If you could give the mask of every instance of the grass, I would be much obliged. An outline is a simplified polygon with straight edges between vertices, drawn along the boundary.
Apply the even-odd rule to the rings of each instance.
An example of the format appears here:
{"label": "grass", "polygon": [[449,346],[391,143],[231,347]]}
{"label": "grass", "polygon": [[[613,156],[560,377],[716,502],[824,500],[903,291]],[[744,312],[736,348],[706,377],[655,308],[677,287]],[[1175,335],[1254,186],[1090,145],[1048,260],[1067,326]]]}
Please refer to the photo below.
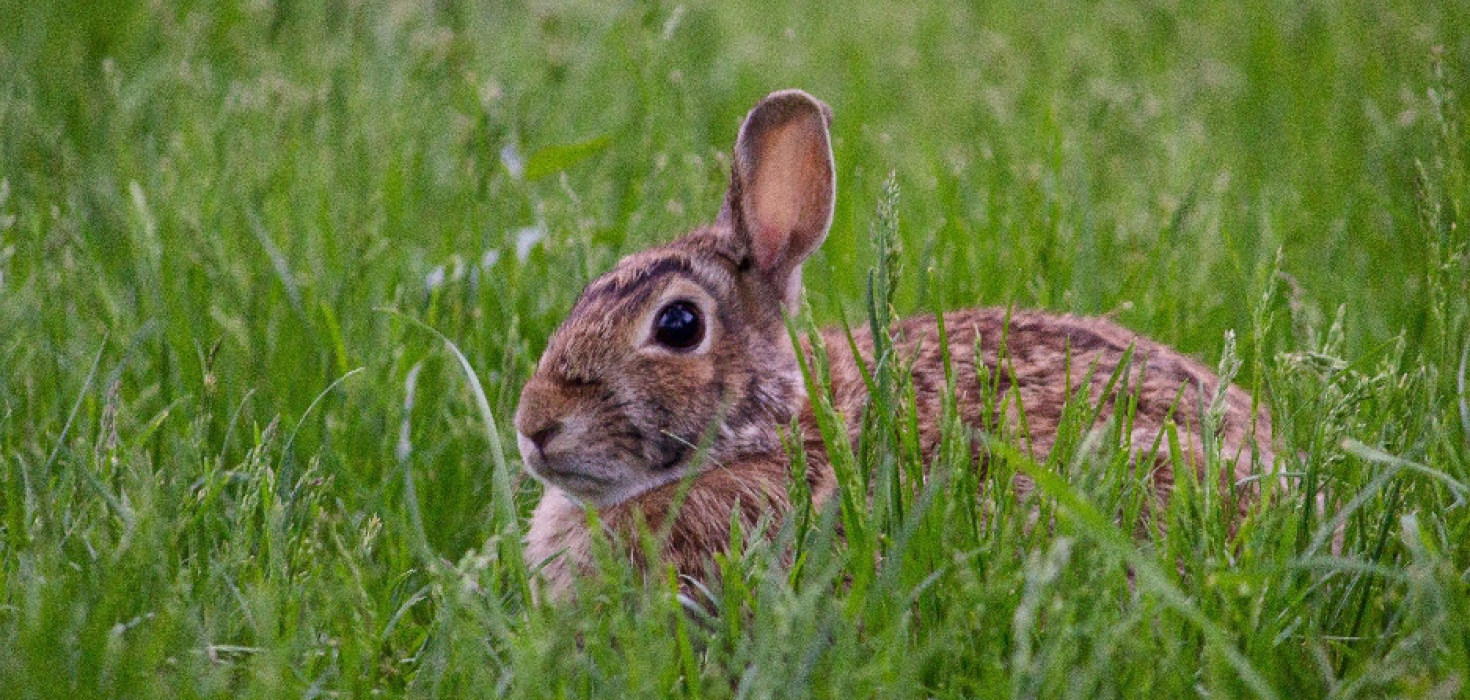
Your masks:
{"label": "grass", "polygon": [[[1470,6],[1450,0],[934,4],[823,9],[786,4],[354,2],[0,2],[0,304],[0,697],[568,696],[659,697],[1459,697],[1470,691],[1470,402],[1465,386],[1470,340]],[[953,425],[926,487],[906,490],[894,475],[918,468],[896,367],[877,373],[886,388],[843,477],[850,490],[880,484],[871,507],[812,509],[724,561],[711,612],[686,608],[662,576],[645,583],[613,556],[574,606],[530,605],[516,537],[540,488],[519,474],[506,421],[538,352],[582,285],[618,258],[714,216],[739,116],[763,93],[800,85],[832,104],[840,199],[832,236],[806,272],[815,323],[988,304],[1103,314],[1210,362],[1240,363],[1238,380],[1270,405],[1298,488],[1262,502],[1234,536],[1212,514],[1210,480],[1184,486],[1167,513],[1168,534],[1136,539],[1108,515],[1136,509],[1138,490],[1117,447],[1084,448],[1080,420],[1049,463],[1032,463],[1015,435],[977,443]],[[1334,529],[1305,506],[1319,489],[1346,515],[1341,557],[1324,547]],[[1020,502],[1006,484],[1017,470],[1039,479],[1040,496]],[[971,447],[996,456],[983,485],[967,466]],[[1026,528],[1032,512],[1055,526]]]}

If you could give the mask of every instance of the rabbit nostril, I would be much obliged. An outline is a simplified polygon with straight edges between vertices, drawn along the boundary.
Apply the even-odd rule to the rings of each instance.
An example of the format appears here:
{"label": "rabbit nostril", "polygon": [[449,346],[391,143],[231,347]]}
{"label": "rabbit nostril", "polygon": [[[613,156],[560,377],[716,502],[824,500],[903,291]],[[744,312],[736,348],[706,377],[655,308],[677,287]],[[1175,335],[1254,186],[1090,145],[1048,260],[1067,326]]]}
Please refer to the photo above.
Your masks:
{"label": "rabbit nostril", "polygon": [[560,421],[555,421],[527,436],[538,450],[544,451],[546,444],[557,434],[561,431],[562,427]]}

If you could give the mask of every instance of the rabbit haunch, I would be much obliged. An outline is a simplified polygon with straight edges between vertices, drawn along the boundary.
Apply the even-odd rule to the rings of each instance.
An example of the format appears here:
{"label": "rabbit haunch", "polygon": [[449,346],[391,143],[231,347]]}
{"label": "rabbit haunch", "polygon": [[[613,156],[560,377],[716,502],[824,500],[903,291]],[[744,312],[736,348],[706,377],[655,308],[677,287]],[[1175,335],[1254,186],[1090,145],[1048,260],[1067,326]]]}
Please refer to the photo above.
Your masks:
{"label": "rabbit haunch", "polygon": [[[574,576],[593,562],[586,507],[596,507],[601,521],[639,556],[633,535],[640,520],[668,532],[660,554],[682,574],[699,577],[714,555],[728,546],[732,514],[748,529],[764,517],[779,518],[788,508],[790,464],[779,432],[796,417],[808,457],[807,479],[817,502],[828,500],[836,487],[782,316],[800,296],[800,265],[820,244],[830,225],[835,189],[826,106],[798,90],[769,95],[750,112],[737,137],[730,189],[716,221],[667,245],[632,255],[586,288],[553,336],[522,396],[515,420],[526,468],[548,486],[532,520],[525,556],[552,597],[568,594]],[[1019,445],[1041,460],[1051,452],[1068,398],[1084,388],[1105,422],[1124,395],[1134,406],[1128,445],[1137,455],[1150,452],[1167,420],[1178,424],[1188,465],[1204,465],[1201,406],[1218,392],[1219,380],[1198,362],[1105,320],[995,309],[970,309],[944,313],[959,410],[969,426],[1019,432],[1017,405],[1028,428]],[[912,373],[921,448],[930,457],[938,444],[944,374],[937,322],[927,315],[895,323],[896,353]],[[1240,388],[1227,387],[1218,436],[1228,468],[1221,478],[1227,486],[1272,461],[1269,420]],[[868,398],[857,362],[872,363],[873,341],[866,331],[855,332],[856,358],[843,332],[825,330],[833,397],[855,441]],[[688,347],[669,346],[656,328],[668,318],[699,325]],[[1163,499],[1173,487],[1173,465],[1157,457],[1147,468],[1156,494]],[[984,404],[975,364],[977,340],[980,359],[1005,401]],[[1109,379],[1132,348],[1128,377],[1105,396]],[[1011,407],[1006,416],[986,415],[1002,404]],[[1015,488],[1029,491],[1031,484],[1018,476]],[[998,366],[1004,338],[1005,367]]]}

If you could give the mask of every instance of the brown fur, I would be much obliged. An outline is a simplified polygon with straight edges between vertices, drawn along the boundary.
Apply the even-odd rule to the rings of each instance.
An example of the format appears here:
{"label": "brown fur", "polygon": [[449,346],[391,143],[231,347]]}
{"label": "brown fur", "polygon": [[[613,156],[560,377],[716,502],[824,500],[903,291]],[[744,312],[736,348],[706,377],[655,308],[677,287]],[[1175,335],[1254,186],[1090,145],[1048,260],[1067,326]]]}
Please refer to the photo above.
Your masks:
{"label": "brown fur", "polygon": [[[1126,392],[1137,400],[1131,445],[1139,454],[1151,449],[1167,418],[1179,425],[1181,440],[1188,440],[1186,459],[1202,466],[1198,389],[1211,398],[1219,385],[1212,373],[1195,361],[1106,320],[1023,312],[1012,313],[1009,329],[1002,331],[1007,313],[1001,309],[972,309],[945,315],[954,376],[975,379],[973,344],[978,333],[985,365],[1024,410],[1034,457],[1043,461],[1050,452],[1069,392],[1058,375],[1070,351],[1074,391],[1093,367],[1088,395],[1093,405],[1102,400],[1107,381],[1131,343],[1134,349],[1130,379]],[[731,516],[738,508],[743,529],[750,532],[763,516],[776,520],[788,509],[789,458],[778,449],[708,469],[689,484],[672,525],[664,522],[683,485],[673,482],[600,511],[599,516],[608,531],[631,545],[639,512],[651,528],[670,527],[662,555],[680,574],[699,578],[714,555],[729,545]],[[551,487],[533,514],[526,555],[532,566],[542,565],[543,583],[554,598],[568,593],[575,570],[592,565],[591,538],[584,509]],[[944,379],[936,323],[931,315],[900,321],[900,352],[912,363],[921,450],[931,456],[939,441],[939,420]],[[1253,464],[1270,466],[1274,459],[1268,415],[1261,411],[1252,422],[1249,395],[1231,385],[1221,428],[1222,454],[1235,462],[1233,474],[1226,473],[1223,487],[1251,475]],[[848,420],[849,432],[855,441],[868,394],[841,328],[822,331],[830,362],[834,405]],[[808,401],[803,401],[799,417],[808,456],[808,479],[816,503],[824,502],[837,487]],[[995,416],[985,416],[977,382],[957,382],[955,398],[965,421],[972,425],[995,425]],[[1155,492],[1162,501],[1171,492],[1174,480],[1172,465],[1165,458],[1151,476]],[[872,337],[864,328],[853,334],[864,363],[872,364]],[[996,366],[1003,331],[1015,380]],[[1032,482],[1021,474],[1014,485],[1021,495],[1031,490]],[[1112,400],[1107,400],[1098,420],[1110,419]],[[1018,415],[1012,410],[1005,420],[1013,429]]]}
{"label": "brown fur", "polygon": [[[740,131],[730,192],[717,221],[668,245],[629,256],[584,291],[564,324],[557,330],[522,396],[515,422],[528,469],[548,486],[532,518],[526,553],[529,565],[539,568],[544,592],[555,598],[568,595],[575,574],[593,564],[586,506],[597,507],[603,524],[629,546],[638,520],[669,531],[660,554],[683,575],[701,577],[713,556],[728,546],[733,513],[748,532],[763,517],[778,518],[788,510],[789,463],[778,431],[797,417],[809,457],[807,480],[818,503],[836,489],[782,316],[800,293],[800,264],[820,243],[830,223],[834,190],[825,106],[801,92],[775,93],[756,106]],[[1216,394],[1219,380],[1199,363],[1106,320],[1035,313],[994,309],[970,309],[945,314],[958,408],[969,426],[1017,431],[1020,404],[1029,433],[1020,437],[1035,458],[1043,461],[1053,447],[1065,403],[1087,380],[1087,400],[1104,407],[1098,422],[1110,419],[1114,402],[1126,393],[1137,400],[1130,445],[1137,455],[1149,450],[1168,419],[1179,425],[1187,462],[1203,465],[1200,406]],[[944,376],[936,321],[925,315],[895,325],[898,356],[912,371],[922,451],[930,457],[937,447]],[[1273,461],[1270,425],[1265,412],[1252,412],[1250,396],[1234,386],[1227,388],[1219,437],[1234,468],[1221,477],[1228,484]],[[830,360],[834,401],[855,440],[868,396],[845,335],[833,328],[822,332]],[[693,349],[674,351],[651,341],[649,326],[660,309],[676,300],[696,304],[706,327],[704,342]],[[982,361],[1013,408],[1003,416],[985,415],[974,362],[977,337]],[[1132,346],[1133,358],[1127,385],[1104,397],[1107,381]],[[1162,459],[1152,476],[1159,499],[1171,492],[1175,466]],[[872,365],[873,340],[865,330],[853,334],[861,361]],[[699,465],[689,463],[701,444],[707,448]],[[1030,480],[1016,478],[1017,490],[1030,491]],[[997,367],[1003,336],[1007,363]]]}

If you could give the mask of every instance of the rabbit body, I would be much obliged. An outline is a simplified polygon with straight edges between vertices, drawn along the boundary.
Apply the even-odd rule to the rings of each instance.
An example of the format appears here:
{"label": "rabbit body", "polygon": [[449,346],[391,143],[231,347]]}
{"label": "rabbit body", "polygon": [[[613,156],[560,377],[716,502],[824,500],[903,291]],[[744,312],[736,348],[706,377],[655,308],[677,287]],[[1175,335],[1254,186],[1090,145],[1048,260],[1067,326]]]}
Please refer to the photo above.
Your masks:
{"label": "rabbit body", "polygon": [[[1099,423],[1111,419],[1115,400],[1129,396],[1135,403],[1129,444],[1138,455],[1153,452],[1166,419],[1177,423],[1190,464],[1203,465],[1199,392],[1207,403],[1220,386],[1214,374],[1192,359],[1106,320],[982,307],[944,314],[952,372],[956,375],[955,404],[967,424],[979,428],[1003,425],[1018,432],[1019,413],[1013,408],[1004,416],[995,415],[998,398],[985,405],[975,366],[974,342],[979,338],[981,360],[1000,393],[1011,392],[1010,405],[1023,407],[1032,456],[1043,461],[1050,453],[1067,399],[1089,378],[1087,396],[1092,405],[1102,404]],[[639,518],[652,529],[668,528],[661,556],[683,576],[701,577],[714,555],[729,546],[731,514],[738,511],[742,528],[749,533],[763,517],[777,519],[789,509],[790,458],[783,449],[775,449],[723,465],[711,465],[688,485],[673,481],[598,511],[601,524],[633,546]],[[545,590],[555,597],[569,593],[575,572],[593,565],[592,537],[584,507],[555,487],[548,489],[532,518],[525,557],[532,566],[539,566]],[[937,323],[933,316],[918,316],[897,323],[897,348],[905,366],[911,366],[920,448],[928,458],[940,441],[940,418],[945,380]],[[1250,395],[1233,385],[1226,391],[1218,436],[1223,457],[1234,466],[1225,475],[1224,489],[1251,475],[1254,465],[1272,465],[1270,421],[1264,410],[1252,411]],[[843,417],[854,445],[869,396],[844,330],[831,327],[821,332],[829,361],[833,405]],[[810,402],[803,399],[798,418],[807,457],[807,479],[815,504],[823,504],[837,488]],[[1160,457],[1149,479],[1160,501],[1173,489],[1174,473],[1169,460]],[[874,342],[867,328],[852,331],[861,359],[871,367]],[[1108,395],[1108,381],[1131,346],[1133,354],[1126,384],[1121,378]],[[1032,490],[1032,480],[1019,474],[1013,484],[1019,495]],[[1009,366],[998,366],[1003,337]],[[1064,372],[1070,356],[1072,386],[1068,388]],[[682,496],[672,523],[665,519]]]}
{"label": "rabbit body", "polygon": [[[783,320],[800,294],[800,265],[827,235],[835,191],[826,106],[802,92],[786,91],[771,94],[751,111],[737,139],[730,191],[717,221],[667,245],[630,256],[585,289],[528,380],[515,420],[527,469],[548,485],[531,521],[525,554],[546,596],[568,596],[575,576],[595,560],[587,508],[639,559],[635,534],[640,521],[666,533],[659,555],[682,575],[701,577],[715,554],[728,547],[733,513],[748,533],[762,518],[778,518],[790,508],[791,463],[779,431],[796,419],[808,457],[806,478],[816,504],[829,499],[837,487],[795,357],[813,349],[793,346]],[[1127,445],[1138,455],[1150,454],[1167,420],[1176,424],[1190,465],[1204,464],[1201,408],[1216,398],[1220,381],[1198,362],[1104,319],[982,308],[944,313],[957,408],[966,423],[977,431],[1007,431],[1039,461],[1051,452],[1067,400],[1083,389],[1105,423],[1123,398],[1135,402]],[[895,351],[902,366],[911,368],[920,447],[928,459],[939,443],[945,373],[937,320],[920,315],[894,323]],[[1273,462],[1269,419],[1238,386],[1224,391],[1218,432],[1228,485]],[[853,331],[853,344],[840,328],[821,332],[830,367],[832,399],[855,442],[869,395],[857,363],[873,366],[873,338],[866,329]],[[1176,466],[1155,456],[1150,481],[1158,498],[1168,496]],[[1107,382],[1132,349],[1130,365],[1110,394]],[[978,377],[989,377],[998,393],[987,405]],[[1024,494],[1032,483],[1018,475],[1014,487]]]}

